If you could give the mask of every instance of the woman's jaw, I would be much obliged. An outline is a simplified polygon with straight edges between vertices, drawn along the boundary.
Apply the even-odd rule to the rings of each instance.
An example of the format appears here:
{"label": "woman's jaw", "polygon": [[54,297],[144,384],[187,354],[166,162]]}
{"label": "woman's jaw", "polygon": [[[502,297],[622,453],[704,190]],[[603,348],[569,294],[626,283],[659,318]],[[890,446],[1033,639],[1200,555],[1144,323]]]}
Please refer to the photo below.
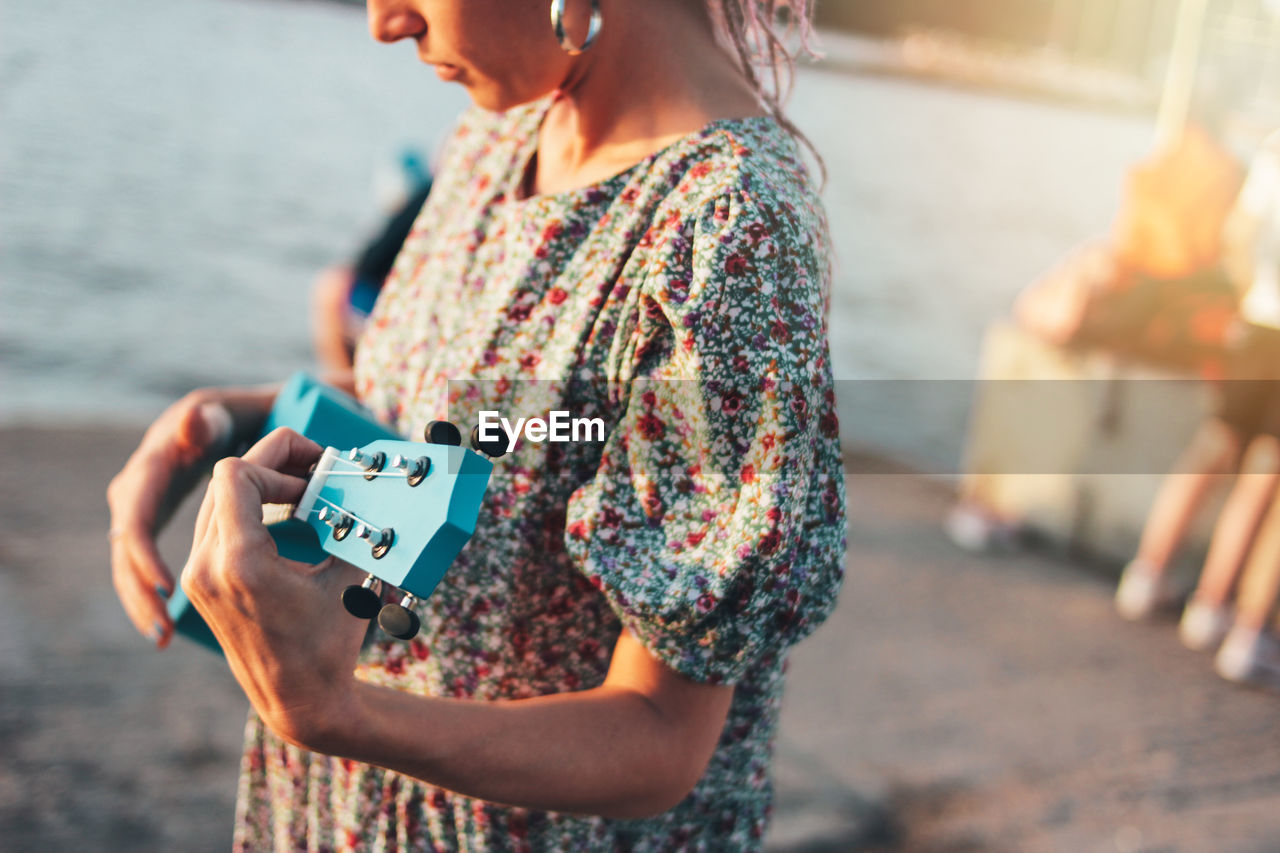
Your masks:
{"label": "woman's jaw", "polygon": [[456,65],[445,63],[436,63],[434,66],[437,76],[443,81],[450,82],[460,82],[462,77],[462,69]]}
{"label": "woman's jaw", "polygon": [[[415,41],[419,60],[433,67],[439,79],[463,86],[477,105],[497,112],[547,96],[567,77],[574,60],[563,51],[551,29],[546,0],[367,0],[370,31],[377,40],[389,43],[404,40]],[[590,0],[568,0],[567,5],[574,15],[590,13]]]}

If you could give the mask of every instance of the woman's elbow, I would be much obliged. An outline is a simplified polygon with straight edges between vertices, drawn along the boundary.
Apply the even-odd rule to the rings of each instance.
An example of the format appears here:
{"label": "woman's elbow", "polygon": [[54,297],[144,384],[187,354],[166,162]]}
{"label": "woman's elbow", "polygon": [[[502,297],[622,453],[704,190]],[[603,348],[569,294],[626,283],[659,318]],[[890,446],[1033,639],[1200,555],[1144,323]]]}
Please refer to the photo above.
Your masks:
{"label": "woman's elbow", "polygon": [[616,819],[639,819],[655,817],[672,809],[687,797],[694,789],[705,773],[714,750],[690,749],[683,745],[672,745],[660,750],[654,750],[651,754],[652,764],[640,782],[625,798],[610,804],[601,816]]}

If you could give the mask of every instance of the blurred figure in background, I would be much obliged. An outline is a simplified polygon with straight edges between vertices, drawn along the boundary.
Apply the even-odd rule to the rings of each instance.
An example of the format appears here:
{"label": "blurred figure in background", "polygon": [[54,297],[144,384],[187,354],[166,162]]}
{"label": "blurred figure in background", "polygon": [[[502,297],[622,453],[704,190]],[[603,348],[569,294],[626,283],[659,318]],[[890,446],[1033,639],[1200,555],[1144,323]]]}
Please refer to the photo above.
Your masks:
{"label": "blurred figure in background", "polygon": [[[1058,347],[1080,346],[1176,370],[1219,376],[1228,334],[1240,299],[1222,269],[1224,226],[1241,186],[1243,169],[1213,131],[1220,123],[1206,95],[1196,109],[1201,119],[1191,122],[1173,142],[1161,145],[1129,171],[1117,218],[1107,234],[1079,246],[1022,292],[1013,308],[1019,327]],[[981,478],[966,478],[958,504],[947,517],[946,529],[953,542],[968,550],[1001,550],[1016,545],[1020,520],[1004,517],[982,493]],[[1154,528],[1162,531],[1161,552],[1151,562],[1163,565],[1171,558],[1213,474],[1233,471],[1235,456],[1215,432],[1194,445],[1192,458],[1182,460],[1178,470],[1204,471],[1204,476],[1183,482],[1185,494],[1166,501],[1180,516]]]}
{"label": "blurred figure in background", "polygon": [[1240,563],[1209,561],[1183,618],[1181,636],[1192,647],[1210,648],[1222,638],[1225,624],[1232,623],[1214,663],[1219,674],[1234,681],[1261,681],[1280,688],[1280,646],[1267,628],[1280,593],[1280,503],[1275,500],[1280,460],[1280,364],[1280,130],[1270,136],[1255,159],[1230,225],[1228,262],[1235,280],[1249,282],[1240,312],[1256,363],[1251,366],[1259,381],[1238,382],[1246,387],[1226,392],[1249,400],[1256,417],[1266,430],[1252,441],[1249,453],[1258,455],[1267,472],[1249,489],[1265,505],[1241,510],[1242,520],[1263,513],[1267,499],[1272,503],[1259,530],[1256,516],[1250,534],[1257,531],[1239,586],[1234,616],[1230,615],[1229,603]]}
{"label": "blurred figure in background", "polygon": [[1217,375],[1239,296],[1222,266],[1227,224],[1243,181],[1242,165],[1220,140],[1221,120],[1208,95],[1202,95],[1195,119],[1172,141],[1161,145],[1128,172],[1117,217],[1108,234],[1078,248],[1018,296],[1013,312],[1019,325],[1053,344],[1097,347],[1151,364]]}
{"label": "blurred figure in background", "polygon": [[[1168,567],[1217,475],[1230,473],[1243,450],[1237,481],[1220,515],[1199,583],[1182,616],[1179,633],[1184,645],[1201,651],[1217,648],[1232,623],[1230,601],[1237,577],[1280,478],[1280,349],[1280,135],[1274,133],[1258,152],[1224,229],[1223,266],[1231,282],[1243,291],[1238,318],[1229,335],[1225,378],[1214,415],[1202,426],[1173,473],[1166,478],[1148,519],[1138,554],[1124,571],[1116,595],[1117,610],[1127,618],[1141,619],[1178,602],[1178,593],[1168,579]],[[1241,628],[1251,641],[1235,640],[1231,648],[1253,650],[1235,654],[1239,661],[1231,671],[1244,672],[1262,645],[1261,632],[1275,597],[1274,583],[1264,578],[1271,567],[1251,571],[1258,560],[1250,559],[1251,573],[1258,575]]]}
{"label": "blurred figure in background", "polygon": [[359,252],[351,263],[338,264],[327,268],[318,275],[312,287],[312,321],[313,345],[318,362],[324,371],[345,374],[351,370],[355,344],[397,256],[431,190],[431,174],[415,151],[407,150],[401,155],[395,177],[381,182],[382,207],[392,212],[383,227]]}

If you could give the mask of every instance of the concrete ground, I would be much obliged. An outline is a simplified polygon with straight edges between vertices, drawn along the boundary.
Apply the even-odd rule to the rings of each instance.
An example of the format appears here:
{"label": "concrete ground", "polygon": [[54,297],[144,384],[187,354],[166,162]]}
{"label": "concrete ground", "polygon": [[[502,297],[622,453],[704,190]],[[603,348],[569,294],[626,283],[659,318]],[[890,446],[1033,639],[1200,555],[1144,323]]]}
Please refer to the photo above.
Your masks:
{"label": "concrete ground", "polygon": [[[1213,676],[1208,658],[1181,650],[1170,624],[1130,625],[1112,616],[1106,576],[1041,554],[979,559],[953,550],[938,527],[950,495],[936,484],[869,459],[851,460],[849,578],[832,620],[794,652],[777,764],[779,794],[771,843],[775,851],[1258,851],[1280,849],[1280,695],[1228,685]],[[139,437],[131,430],[3,429],[0,511],[0,848],[7,850],[216,851],[229,845],[239,739],[246,703],[221,661],[184,643],[157,655],[133,634],[114,599],[107,571],[105,484]],[[180,534],[165,541],[175,561],[182,555]]]}

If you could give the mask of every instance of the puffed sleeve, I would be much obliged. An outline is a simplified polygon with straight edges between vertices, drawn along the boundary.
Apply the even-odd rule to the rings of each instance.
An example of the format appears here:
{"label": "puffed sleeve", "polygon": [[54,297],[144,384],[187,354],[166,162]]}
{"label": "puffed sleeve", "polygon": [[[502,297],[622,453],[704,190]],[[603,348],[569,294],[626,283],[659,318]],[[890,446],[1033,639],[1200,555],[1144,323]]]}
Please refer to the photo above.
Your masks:
{"label": "puffed sleeve", "polygon": [[612,354],[619,412],[593,478],[574,492],[566,514],[566,548],[577,566],[606,597],[623,623],[660,660],[688,677],[710,683],[736,683],[761,656],[779,652],[811,632],[831,610],[842,578],[845,543],[845,495],[827,338],[826,311],[828,270],[822,222],[814,212],[763,205],[741,192],[723,194],[645,238],[653,250]]}

